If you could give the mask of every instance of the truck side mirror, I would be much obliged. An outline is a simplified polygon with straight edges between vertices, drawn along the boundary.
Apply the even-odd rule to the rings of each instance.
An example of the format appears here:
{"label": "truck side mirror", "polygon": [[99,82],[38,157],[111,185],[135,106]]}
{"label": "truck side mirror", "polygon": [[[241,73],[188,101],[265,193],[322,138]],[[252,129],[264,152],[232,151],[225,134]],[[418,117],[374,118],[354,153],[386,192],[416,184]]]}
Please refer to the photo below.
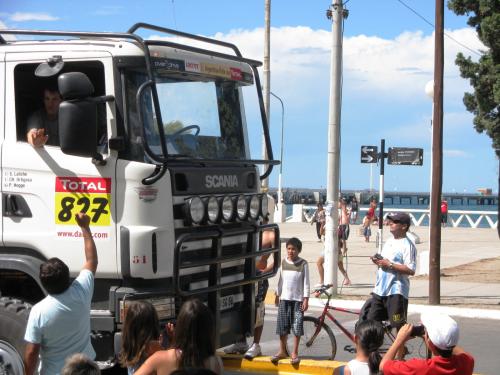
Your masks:
{"label": "truck side mirror", "polygon": [[78,72],[70,72],[62,74],[58,77],[58,83],[59,91],[63,100],[59,107],[58,123],[59,129],[59,138],[61,150],[66,154],[85,157],[94,157],[97,153],[97,103],[91,96],[94,92],[94,88],[88,77],[84,73]]}

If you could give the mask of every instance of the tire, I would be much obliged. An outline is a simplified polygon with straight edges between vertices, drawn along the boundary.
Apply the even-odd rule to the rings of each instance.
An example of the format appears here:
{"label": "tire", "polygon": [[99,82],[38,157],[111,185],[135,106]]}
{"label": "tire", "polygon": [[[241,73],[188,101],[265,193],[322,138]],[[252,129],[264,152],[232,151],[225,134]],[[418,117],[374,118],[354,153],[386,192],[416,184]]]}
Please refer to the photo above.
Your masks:
{"label": "tire", "polygon": [[426,345],[425,341],[423,337],[414,337],[406,342],[407,352],[405,359],[415,358],[428,359],[430,358],[430,353]]}
{"label": "tire", "polygon": [[[406,347],[404,358],[406,360],[413,358],[430,359],[431,354],[426,345],[425,341],[423,337],[414,337],[405,342],[405,349]],[[393,343],[395,339],[395,330],[390,331],[386,330],[383,343],[379,350],[381,354],[385,354],[389,348]]]}
{"label": "tire", "polygon": [[[299,347],[299,356],[303,358],[319,360],[332,360],[335,358],[337,347],[335,336],[329,326],[324,323],[321,326],[319,333],[313,338],[314,335],[320,322],[317,318],[309,316],[305,316],[303,321],[304,335],[300,338]],[[287,347],[290,351],[293,347],[293,335],[289,335]]]}
{"label": "tire", "polygon": [[24,374],[23,356],[25,347],[24,335],[31,305],[20,300],[8,297],[0,297],[0,373],[11,374]]}

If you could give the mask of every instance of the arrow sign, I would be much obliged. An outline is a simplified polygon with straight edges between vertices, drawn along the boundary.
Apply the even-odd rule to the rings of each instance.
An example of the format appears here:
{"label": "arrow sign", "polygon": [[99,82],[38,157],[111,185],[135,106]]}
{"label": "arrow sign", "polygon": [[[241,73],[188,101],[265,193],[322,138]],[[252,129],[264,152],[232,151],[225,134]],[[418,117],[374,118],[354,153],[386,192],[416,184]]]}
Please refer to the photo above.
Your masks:
{"label": "arrow sign", "polygon": [[378,159],[378,150],[377,146],[361,146],[361,163],[377,163]]}
{"label": "arrow sign", "polygon": [[408,165],[421,166],[423,163],[423,149],[419,148],[392,147],[394,148],[389,148],[388,157],[388,164],[395,165]]}

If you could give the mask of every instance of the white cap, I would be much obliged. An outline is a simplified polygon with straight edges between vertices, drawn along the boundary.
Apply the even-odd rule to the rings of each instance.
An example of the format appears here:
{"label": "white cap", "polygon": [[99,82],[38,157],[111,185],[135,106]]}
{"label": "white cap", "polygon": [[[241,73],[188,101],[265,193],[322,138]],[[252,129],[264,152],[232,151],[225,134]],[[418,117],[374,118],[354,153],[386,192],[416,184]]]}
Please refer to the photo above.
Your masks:
{"label": "white cap", "polygon": [[436,313],[428,313],[421,313],[421,321],[425,328],[430,341],[438,348],[444,350],[449,350],[457,345],[459,337],[459,329],[456,321],[446,314]]}

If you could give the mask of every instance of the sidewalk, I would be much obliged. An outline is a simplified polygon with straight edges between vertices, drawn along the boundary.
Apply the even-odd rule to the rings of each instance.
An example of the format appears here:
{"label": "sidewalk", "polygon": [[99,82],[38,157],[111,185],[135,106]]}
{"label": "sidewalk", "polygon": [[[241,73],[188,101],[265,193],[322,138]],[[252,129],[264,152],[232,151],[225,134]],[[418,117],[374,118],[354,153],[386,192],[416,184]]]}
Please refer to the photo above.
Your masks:
{"label": "sidewalk", "polygon": [[[448,281],[441,277],[441,306],[427,306],[429,285],[427,278],[421,276],[411,278],[409,312],[420,312],[426,309],[438,310],[445,309],[449,315],[500,319],[500,282],[486,282],[484,276],[479,272],[468,276],[469,281]],[[358,233],[358,225],[351,225],[348,243],[348,257],[343,261],[353,285],[342,287],[343,278],[340,271],[338,279],[338,296],[335,302],[337,306],[347,305],[353,308],[358,308],[371,292],[376,276],[376,268],[368,258],[377,251],[373,235],[369,244]],[[500,241],[495,229],[455,228],[447,227],[442,229],[441,250],[441,269],[467,264],[483,259],[500,257]],[[307,223],[282,223],[280,229],[282,242],[291,237],[298,237],[304,243],[300,256],[309,262],[311,287],[319,282],[316,261],[323,249],[324,244],[317,240],[314,227]],[[429,249],[429,239],[428,227],[411,228],[420,238],[421,243],[417,244],[418,262],[421,253]],[[277,281],[277,276],[270,280],[270,294],[274,291]],[[390,236],[389,229],[384,227],[384,238]],[[312,299],[311,304],[321,305],[321,301]],[[283,242],[281,255],[286,256]],[[417,264],[417,275],[421,265]],[[377,231],[373,226],[372,233]],[[500,269],[493,271],[500,273]]]}

